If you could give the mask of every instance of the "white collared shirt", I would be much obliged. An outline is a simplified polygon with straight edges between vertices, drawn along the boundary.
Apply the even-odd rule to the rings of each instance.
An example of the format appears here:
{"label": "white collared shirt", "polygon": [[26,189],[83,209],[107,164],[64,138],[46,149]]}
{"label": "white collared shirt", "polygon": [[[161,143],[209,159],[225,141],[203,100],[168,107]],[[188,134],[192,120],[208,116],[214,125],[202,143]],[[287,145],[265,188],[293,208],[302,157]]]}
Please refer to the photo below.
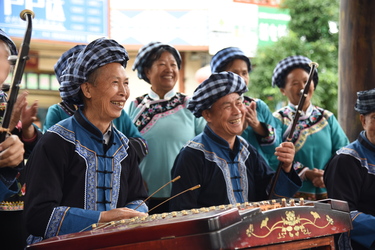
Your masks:
{"label": "white collared shirt", "polygon": [[[176,91],[173,89],[171,90],[165,94],[164,98],[162,98],[164,100],[169,100],[176,95]],[[150,90],[148,94],[150,98],[152,98],[154,100],[161,100],[158,94],[156,94],[150,87]]]}

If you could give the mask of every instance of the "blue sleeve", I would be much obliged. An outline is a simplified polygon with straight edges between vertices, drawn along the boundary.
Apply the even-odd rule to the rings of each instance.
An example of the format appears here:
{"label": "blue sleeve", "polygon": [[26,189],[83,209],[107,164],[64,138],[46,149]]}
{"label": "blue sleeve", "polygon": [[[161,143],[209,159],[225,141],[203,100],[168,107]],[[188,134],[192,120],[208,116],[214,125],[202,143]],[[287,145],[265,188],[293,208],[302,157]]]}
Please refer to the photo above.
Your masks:
{"label": "blue sleeve", "polygon": [[9,185],[9,182],[7,182],[7,186],[3,180],[3,178],[0,178],[0,202],[3,201],[13,195],[18,193],[19,189],[17,182],[15,178],[13,178],[13,182],[12,180],[10,187]]}
{"label": "blue sleeve", "polygon": [[[124,207],[126,207],[135,210],[133,209],[137,208],[136,211],[147,213],[148,211],[148,207],[144,202],[143,204],[143,200],[138,200],[130,202]],[[140,207],[139,204],[142,204]]]}
{"label": "blue sleeve", "polygon": [[294,169],[292,168],[290,173],[286,173],[282,170],[281,169],[280,174],[275,187],[274,197],[272,198],[281,198],[288,197],[286,198],[292,197],[299,190],[302,185],[302,182],[300,178]]}
{"label": "blue sleeve", "polygon": [[350,238],[353,240],[370,249],[374,249],[375,237],[375,217],[371,215],[362,213],[355,212],[351,212],[353,228],[354,229],[350,231]]}
{"label": "blue sleeve", "polygon": [[83,231],[90,229],[92,224],[98,223],[100,216],[101,211],[88,210],[84,209],[76,208],[72,208],[62,206],[56,207],[53,211],[46,229],[45,238],[55,237],[54,236],[78,232]]}

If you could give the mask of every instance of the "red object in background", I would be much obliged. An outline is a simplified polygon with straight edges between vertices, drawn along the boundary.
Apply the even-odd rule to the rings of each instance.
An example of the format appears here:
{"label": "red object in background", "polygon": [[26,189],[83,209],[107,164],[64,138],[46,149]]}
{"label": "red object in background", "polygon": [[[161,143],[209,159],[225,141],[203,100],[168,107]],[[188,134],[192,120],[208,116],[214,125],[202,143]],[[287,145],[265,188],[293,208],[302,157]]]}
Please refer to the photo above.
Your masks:
{"label": "red object in background", "polygon": [[195,76],[196,81],[200,84],[201,83],[205,80],[208,79],[211,74],[211,70],[209,65],[207,65],[201,68],[196,71]]}
{"label": "red object in background", "polygon": [[28,69],[37,70],[38,68],[39,57],[38,52],[34,51],[29,51],[29,58],[26,62],[26,69]]}

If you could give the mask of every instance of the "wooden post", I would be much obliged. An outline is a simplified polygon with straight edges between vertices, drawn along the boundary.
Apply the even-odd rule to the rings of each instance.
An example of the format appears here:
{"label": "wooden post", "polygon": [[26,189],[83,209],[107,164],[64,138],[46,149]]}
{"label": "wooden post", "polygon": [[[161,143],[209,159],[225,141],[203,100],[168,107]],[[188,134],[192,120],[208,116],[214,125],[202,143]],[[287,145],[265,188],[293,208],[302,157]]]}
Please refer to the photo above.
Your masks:
{"label": "wooden post", "polygon": [[351,142],[357,139],[359,132],[363,129],[358,117],[358,113],[354,109],[354,105],[356,101],[358,91],[367,90],[375,88],[375,0],[341,0],[340,9],[340,22],[339,45],[339,64],[338,68],[339,72],[339,95],[338,118],[340,124]]}

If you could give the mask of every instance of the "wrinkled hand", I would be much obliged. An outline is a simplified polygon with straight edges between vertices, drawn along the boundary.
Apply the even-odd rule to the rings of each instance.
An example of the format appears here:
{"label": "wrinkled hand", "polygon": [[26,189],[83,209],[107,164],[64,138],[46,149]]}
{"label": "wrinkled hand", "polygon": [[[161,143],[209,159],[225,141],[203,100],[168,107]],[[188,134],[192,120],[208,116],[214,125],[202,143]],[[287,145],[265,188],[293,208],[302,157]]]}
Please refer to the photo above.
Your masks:
{"label": "wrinkled hand", "polygon": [[315,168],[311,170],[307,170],[305,174],[306,178],[312,182],[315,187],[324,188],[325,186],[323,178],[324,172],[324,170],[320,170]]}
{"label": "wrinkled hand", "polygon": [[244,131],[248,126],[252,127],[255,132],[260,135],[265,136],[269,133],[263,128],[257,117],[256,105],[256,101],[252,101],[249,106],[246,106],[246,112],[244,126]]}
{"label": "wrinkled hand", "polygon": [[143,217],[148,215],[147,213],[143,213],[135,210],[124,207],[125,208],[118,208],[107,211],[105,211],[101,212],[99,223],[103,223],[107,222],[120,220],[125,219],[129,219],[135,217]]}
{"label": "wrinkled hand", "polygon": [[289,173],[292,167],[295,154],[295,148],[293,143],[291,142],[282,142],[275,150],[275,154],[280,162],[283,162],[282,168],[283,168],[285,172]]}
{"label": "wrinkled hand", "polygon": [[24,155],[24,146],[19,137],[15,135],[10,135],[12,136],[7,137],[4,142],[0,143],[0,168],[5,167],[16,167],[22,162]]}
{"label": "wrinkled hand", "polygon": [[38,105],[37,101],[33,101],[35,102],[29,107],[27,106],[28,104],[26,98],[29,92],[25,91],[23,93],[19,94],[19,95],[13,109],[11,120],[9,126],[11,132],[21,119],[22,127],[22,131],[24,138],[28,139],[33,137],[34,135],[35,130],[33,125],[31,124],[37,120],[37,115]]}

